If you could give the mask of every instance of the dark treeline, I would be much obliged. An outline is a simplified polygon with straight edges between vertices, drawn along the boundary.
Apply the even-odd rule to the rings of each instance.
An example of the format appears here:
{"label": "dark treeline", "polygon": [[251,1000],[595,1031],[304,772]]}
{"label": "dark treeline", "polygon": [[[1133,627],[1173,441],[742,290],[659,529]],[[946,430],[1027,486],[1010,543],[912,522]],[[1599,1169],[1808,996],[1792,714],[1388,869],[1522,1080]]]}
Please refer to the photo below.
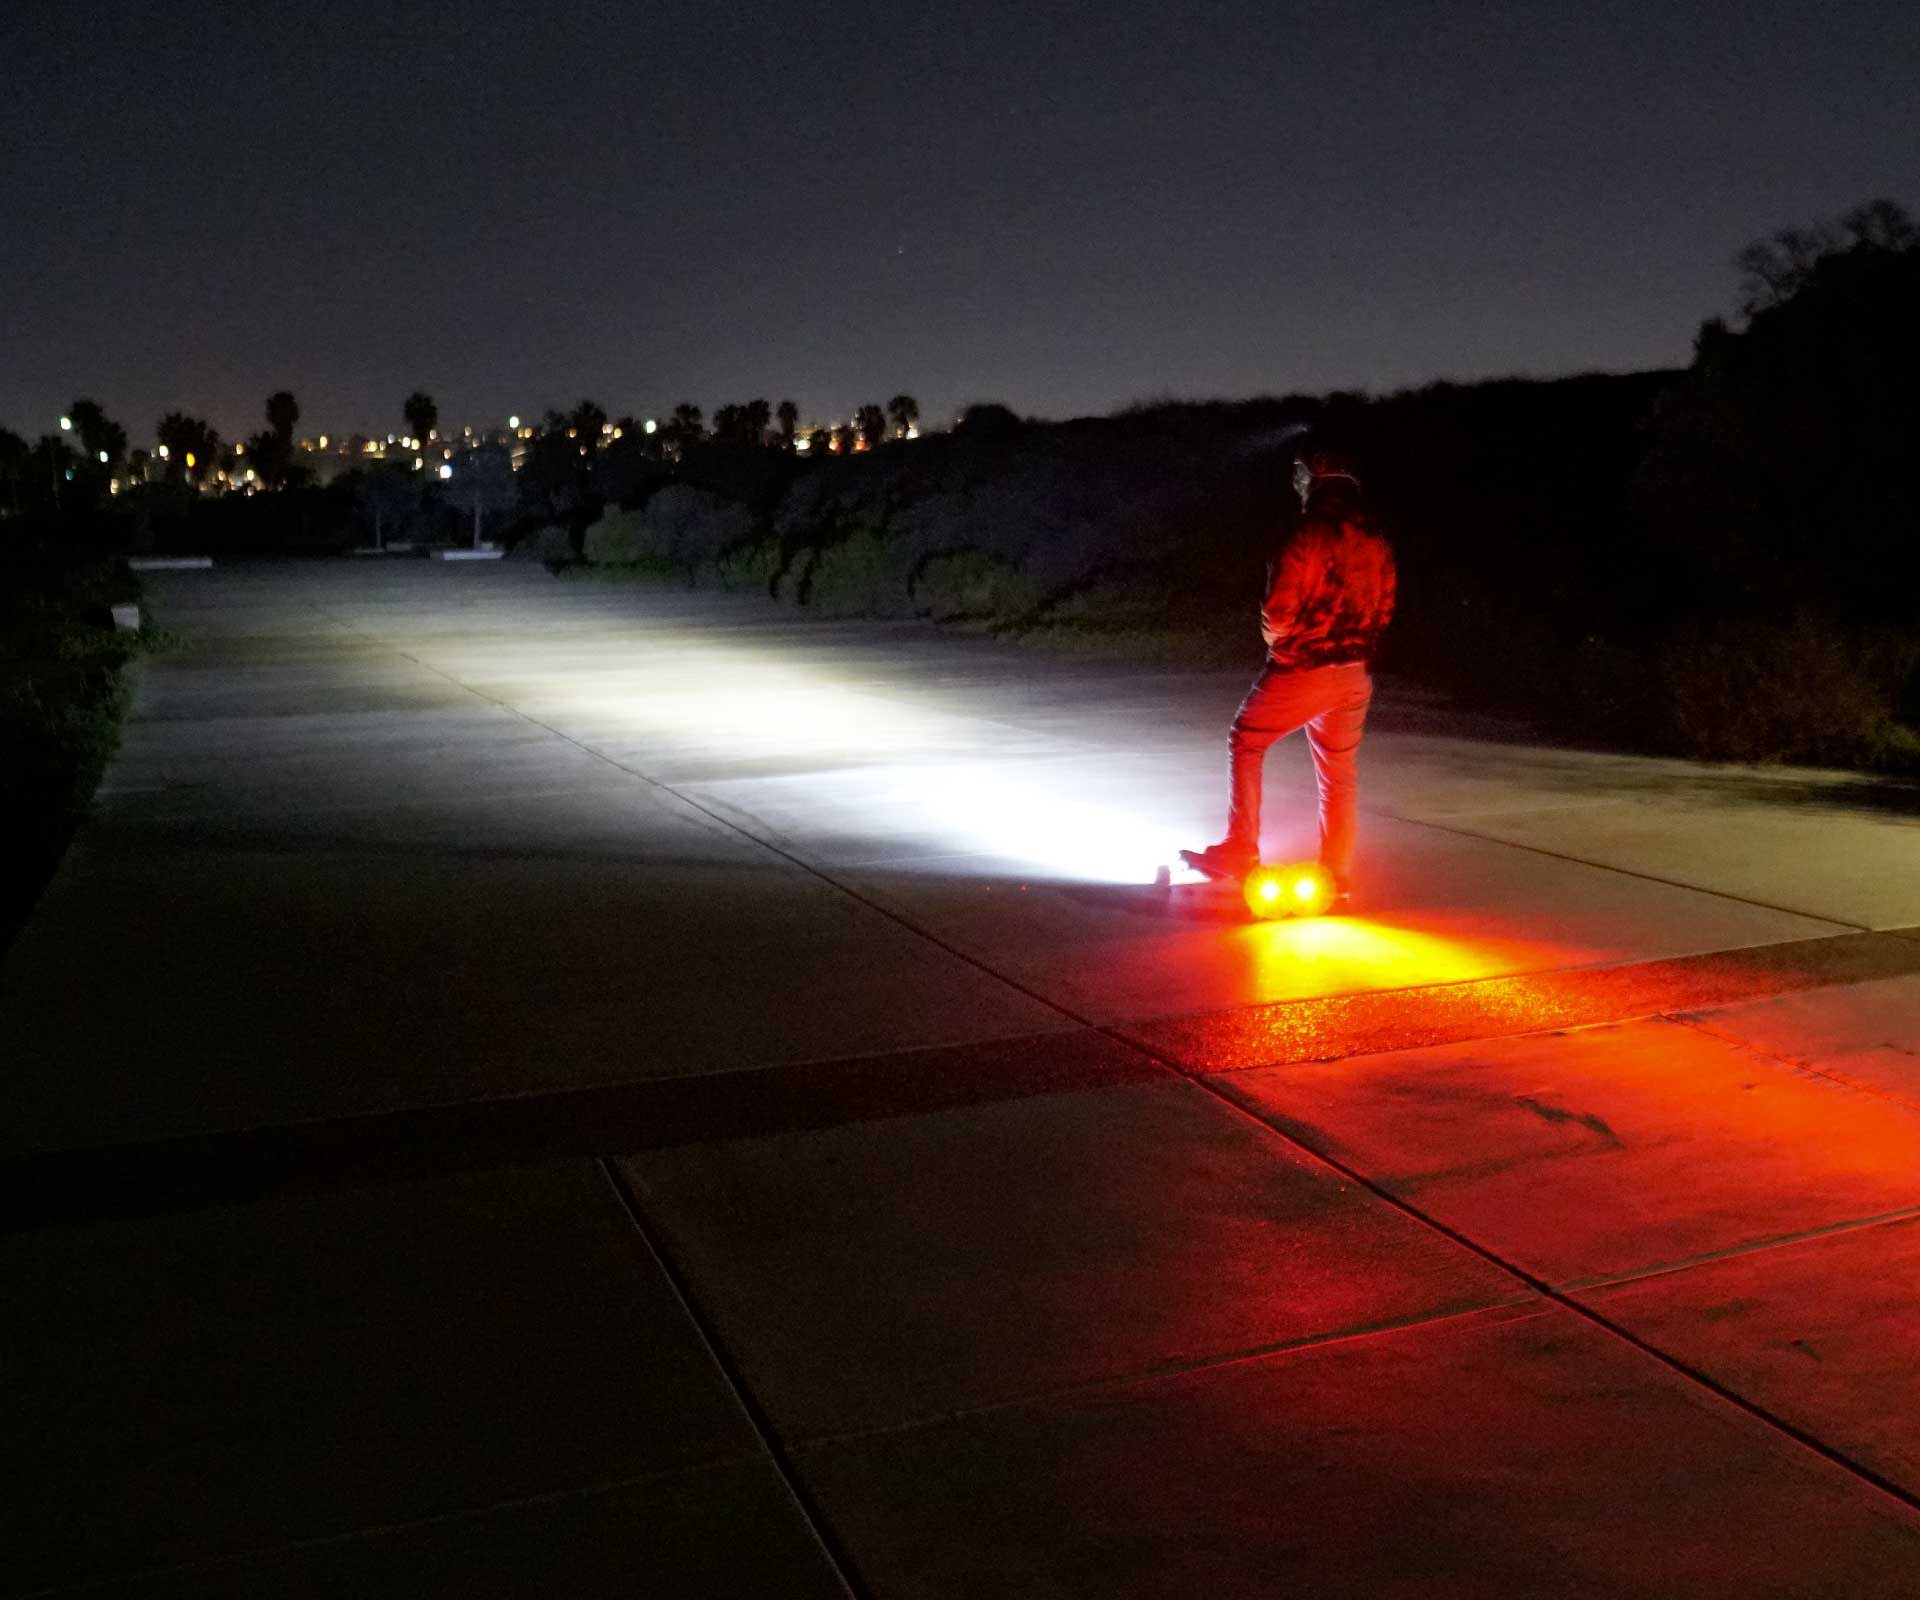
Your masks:
{"label": "dark treeline", "polygon": [[[1025,423],[1000,406],[975,407],[952,433],[810,465],[695,450],[669,475],[576,512],[573,548],[592,562],[750,588],[833,614],[925,617],[1045,640],[1212,661],[1252,648],[1251,598],[1285,504],[1288,426],[1309,421],[1350,444],[1402,555],[1402,608],[1381,668],[1468,701],[1525,712],[1564,735],[1684,754],[1920,769],[1920,388],[1920,237],[1900,209],[1880,201],[1821,228],[1789,230],[1743,253],[1740,312],[1703,325],[1692,364],[1676,371],[1434,385],[1379,398],[1345,395],[1137,407],[1110,418]],[[552,532],[542,554],[565,553]]]}
{"label": "dark treeline", "polygon": [[[1196,661],[1235,661],[1258,648],[1250,619],[1262,561],[1283,522],[1290,427],[1307,421],[1349,443],[1401,554],[1403,601],[1381,669],[1472,703],[1520,710],[1572,736],[1698,755],[1920,767],[1920,503],[1912,461],[1920,444],[1920,239],[1898,207],[1878,201],[1822,227],[1787,230],[1741,255],[1738,312],[1702,325],[1691,365],[1674,371],[1433,385],[1378,398],[1355,394],[1137,406],[1112,416],[1046,424],[986,403],[922,438],[911,396],[861,407],[850,422],[802,433],[792,403],[683,404],[653,426],[583,401],[506,436],[438,441],[432,398],[416,392],[402,408],[414,444],[362,462],[324,486],[305,481],[284,393],[269,402],[267,430],[233,451],[178,417],[165,471],[143,462],[136,493],[92,499],[85,526],[124,547],[321,554],[370,543],[500,540],[559,569],[662,576],[756,590],[833,615],[916,616],[1050,643]],[[19,537],[71,537],[75,519],[36,499],[60,482],[60,441],[0,438],[0,508]],[[95,456],[125,447],[96,409],[70,418]],[[251,471],[247,492],[207,493],[206,473]]]}

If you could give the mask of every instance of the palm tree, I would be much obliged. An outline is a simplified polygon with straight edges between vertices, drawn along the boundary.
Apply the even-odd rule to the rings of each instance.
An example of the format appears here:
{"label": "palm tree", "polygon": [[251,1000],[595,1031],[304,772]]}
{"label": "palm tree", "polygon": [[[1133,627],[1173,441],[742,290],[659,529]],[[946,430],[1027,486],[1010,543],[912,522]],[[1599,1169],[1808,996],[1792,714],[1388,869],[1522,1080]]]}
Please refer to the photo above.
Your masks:
{"label": "palm tree", "polygon": [[809,454],[815,458],[823,458],[833,452],[835,435],[833,428],[823,426],[815,429],[810,433]]}
{"label": "palm tree", "polygon": [[783,399],[774,410],[778,422],[781,446],[788,451],[794,450],[799,412],[796,404],[791,399]]}
{"label": "palm tree", "polygon": [[886,414],[877,404],[867,404],[861,406],[856,414],[855,423],[861,437],[869,448],[876,446],[885,439],[888,424]]}
{"label": "palm tree", "polygon": [[410,431],[410,436],[418,440],[425,440],[432,434],[437,424],[438,410],[435,401],[425,392],[416,390],[407,397],[403,404],[403,414]]}
{"label": "palm tree", "polygon": [[744,403],[741,408],[742,441],[755,447],[764,446],[773,411],[766,400],[757,398]]}
{"label": "palm tree", "polygon": [[912,396],[902,393],[895,396],[887,403],[886,410],[896,437],[904,438],[917,424],[919,409],[917,402]]}
{"label": "palm tree", "polygon": [[281,390],[273,393],[267,398],[265,412],[271,433],[290,446],[300,410],[296,400],[291,391]]}

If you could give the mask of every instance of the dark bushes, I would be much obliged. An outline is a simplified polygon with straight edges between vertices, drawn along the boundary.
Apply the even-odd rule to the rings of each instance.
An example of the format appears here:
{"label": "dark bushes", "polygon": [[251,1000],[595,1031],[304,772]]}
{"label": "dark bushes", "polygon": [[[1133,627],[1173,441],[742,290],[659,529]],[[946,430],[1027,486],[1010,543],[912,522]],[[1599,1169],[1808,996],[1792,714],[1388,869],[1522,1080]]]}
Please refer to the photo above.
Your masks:
{"label": "dark bushes", "polygon": [[128,694],[127,666],[142,650],[141,637],[115,628],[110,607],[138,601],[138,586],[117,557],[58,542],[25,547],[22,539],[0,556],[0,812],[9,817],[9,847],[0,857],[0,949],[10,940],[43,886],[84,811],[116,742]]}

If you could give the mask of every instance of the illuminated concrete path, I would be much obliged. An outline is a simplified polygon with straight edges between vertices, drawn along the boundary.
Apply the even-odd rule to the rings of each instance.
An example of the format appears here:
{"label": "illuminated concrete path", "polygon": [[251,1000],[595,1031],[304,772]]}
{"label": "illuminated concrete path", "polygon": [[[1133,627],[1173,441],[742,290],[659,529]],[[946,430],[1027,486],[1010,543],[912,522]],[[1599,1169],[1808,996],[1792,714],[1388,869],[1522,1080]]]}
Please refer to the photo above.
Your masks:
{"label": "illuminated concrete path", "polygon": [[[1222,728],[1241,679],[1060,661],[911,627],[825,624],[749,600],[556,582],[534,569],[342,562],[184,572],[156,584],[156,610],[184,648],[152,666],[92,824],[0,972],[4,1476],[0,1594],[130,1582],[143,1594],[1920,1594],[1920,807],[1911,791],[1838,776],[1720,771],[1471,739],[1416,702],[1385,697],[1365,754],[1366,872],[1353,918],[1247,927],[1213,886],[1151,887],[1154,867],[1218,827]],[[1273,760],[1269,854],[1307,852],[1310,784],[1299,750]]]}

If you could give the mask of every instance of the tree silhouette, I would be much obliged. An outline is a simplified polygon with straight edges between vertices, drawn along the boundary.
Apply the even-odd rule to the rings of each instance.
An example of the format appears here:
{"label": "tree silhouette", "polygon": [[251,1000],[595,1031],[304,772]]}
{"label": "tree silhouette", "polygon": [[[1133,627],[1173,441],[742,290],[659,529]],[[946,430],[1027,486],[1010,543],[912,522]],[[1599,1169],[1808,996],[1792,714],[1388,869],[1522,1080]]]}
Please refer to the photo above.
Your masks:
{"label": "tree silhouette", "polygon": [[765,399],[756,398],[744,403],[741,408],[741,420],[744,442],[756,447],[764,446],[772,415],[772,408]]}
{"label": "tree silhouette", "polygon": [[550,408],[528,445],[520,476],[525,485],[530,485],[529,499],[536,490],[548,515],[556,517],[573,511],[582,497],[584,477],[582,447],[568,432],[574,426],[565,414]]}
{"label": "tree silhouette", "polygon": [[916,426],[919,416],[918,402],[912,396],[902,393],[896,395],[887,403],[886,412],[896,437],[905,438],[910,429]]}
{"label": "tree silhouette", "polygon": [[281,390],[273,393],[266,400],[265,413],[271,432],[291,446],[294,429],[300,415],[300,408],[291,391]]}
{"label": "tree silhouette", "polygon": [[437,405],[431,396],[422,391],[416,390],[407,397],[403,404],[403,414],[413,439],[424,441],[432,434],[437,424],[438,416]]}
{"label": "tree silhouette", "polygon": [[374,549],[384,549],[389,531],[404,532],[420,508],[422,497],[421,475],[413,470],[410,462],[396,460],[372,463],[354,475],[353,489],[356,502],[369,520]]}
{"label": "tree silhouette", "polygon": [[1766,240],[1748,245],[1735,260],[1742,275],[1740,315],[1749,318],[1789,299],[1807,285],[1823,261],[1860,249],[1898,253],[1920,245],[1920,229],[1898,203],[1881,198],[1858,206],[1834,221],[1782,229]]}
{"label": "tree silhouette", "polygon": [[876,446],[886,438],[887,426],[887,416],[880,406],[873,404],[866,404],[861,406],[856,414],[855,423],[861,438],[869,448]]}
{"label": "tree silhouette", "polygon": [[1740,255],[1745,326],[1713,319],[1701,328],[1693,366],[1656,409],[1634,495],[1649,558],[1664,567],[1660,590],[1719,618],[1743,611],[1779,618],[1806,608],[1849,622],[1887,622],[1910,628],[1920,621],[1920,539],[1920,481],[1911,468],[1920,421],[1920,232],[1896,205],[1875,201],[1830,224],[1784,230]]}
{"label": "tree silhouette", "polygon": [[663,429],[676,454],[683,456],[705,438],[702,408],[694,404],[683,402],[675,407],[671,417]]}
{"label": "tree silhouette", "polygon": [[832,437],[834,447],[840,454],[852,454],[860,436],[859,431],[853,422],[840,425],[833,430]]}
{"label": "tree silhouette", "polygon": [[125,429],[107,417],[101,407],[91,399],[83,398],[72,402],[67,414],[79,439],[84,460],[89,464],[101,465],[103,455],[107,465],[124,460],[127,442]]}
{"label": "tree silhouette", "polygon": [[824,426],[814,429],[809,436],[809,450],[812,457],[819,458],[832,453],[835,439],[835,430]]}
{"label": "tree silhouette", "polygon": [[485,518],[490,514],[512,510],[518,502],[517,484],[507,452],[496,446],[484,446],[465,453],[455,462],[448,496],[454,505],[472,518],[472,546],[477,549],[481,546]]}
{"label": "tree silhouette", "polygon": [[797,405],[790,399],[782,399],[775,409],[779,430],[781,446],[790,452],[794,449],[799,414]]}
{"label": "tree silhouette", "polygon": [[597,448],[604,428],[609,419],[604,409],[590,399],[583,399],[574,408],[568,419],[568,424],[576,431],[577,441],[584,449],[591,451]]}
{"label": "tree silhouette", "polygon": [[156,438],[166,451],[164,476],[170,481],[188,481],[197,485],[213,470],[220,450],[219,435],[203,420],[178,412],[171,412],[156,425]]}
{"label": "tree silhouette", "polygon": [[265,408],[269,429],[250,437],[247,447],[248,465],[263,486],[277,488],[289,487],[297,476],[294,463],[293,432],[300,415],[299,405],[290,391],[282,390],[269,395]]}
{"label": "tree silhouette", "polygon": [[32,455],[32,451],[25,438],[0,427],[0,493],[4,493],[8,513],[16,514],[22,509],[22,490],[28,479]]}
{"label": "tree silhouette", "polygon": [[1004,440],[1013,438],[1023,431],[1024,425],[1016,413],[1003,404],[995,402],[977,402],[967,406],[959,418],[956,431],[983,440]]}

